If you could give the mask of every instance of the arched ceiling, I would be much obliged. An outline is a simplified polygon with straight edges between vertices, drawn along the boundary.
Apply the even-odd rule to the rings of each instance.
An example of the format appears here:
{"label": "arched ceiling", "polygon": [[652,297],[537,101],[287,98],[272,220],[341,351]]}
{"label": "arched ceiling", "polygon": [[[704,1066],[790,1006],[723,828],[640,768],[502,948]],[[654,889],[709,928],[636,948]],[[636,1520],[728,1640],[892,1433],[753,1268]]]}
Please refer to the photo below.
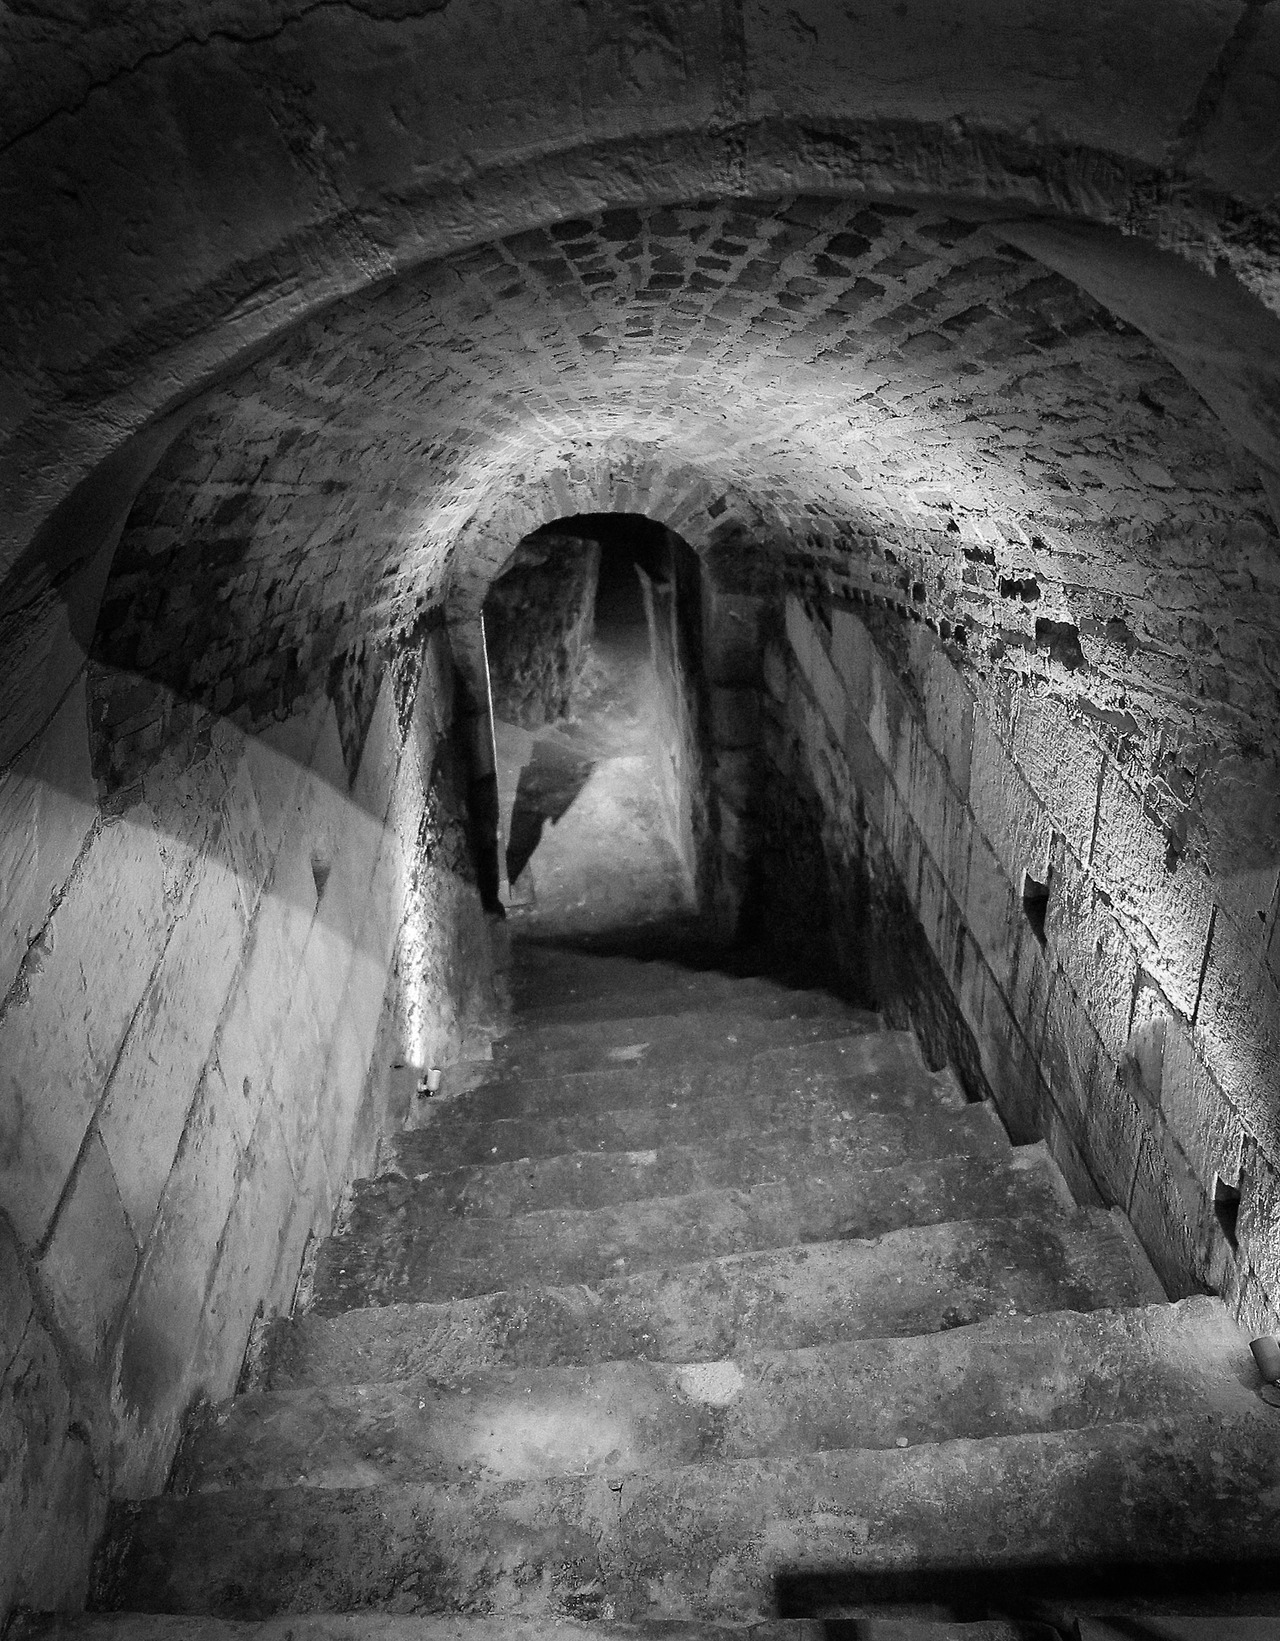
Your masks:
{"label": "arched ceiling", "polygon": [[789,196],[596,213],[447,257],[306,321],[213,396],[143,490],[118,555],[100,623],[99,656],[249,722],[283,710],[287,694],[358,642],[387,643],[446,593],[472,606],[525,530],[557,514],[621,505],[652,513],[728,559],[759,553],[796,581],[886,599],[963,646],[973,661],[1046,673],[1105,718],[1258,744],[1280,720],[1280,674],[1271,637],[1280,617],[1280,551],[1256,462],[1145,337],[966,210]]}

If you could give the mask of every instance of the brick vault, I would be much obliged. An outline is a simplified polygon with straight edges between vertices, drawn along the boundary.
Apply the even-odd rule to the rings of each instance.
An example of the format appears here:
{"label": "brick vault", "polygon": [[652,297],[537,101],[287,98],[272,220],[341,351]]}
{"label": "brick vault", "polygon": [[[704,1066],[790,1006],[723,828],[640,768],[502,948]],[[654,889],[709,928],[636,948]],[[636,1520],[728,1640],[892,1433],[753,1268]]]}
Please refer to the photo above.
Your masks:
{"label": "brick vault", "polygon": [[80,1603],[108,1503],[162,1486],[194,1403],[231,1394],[259,1323],[289,1312],[312,1247],[405,1109],[404,1072],[477,1057],[504,1022],[503,939],[483,905],[482,604],[533,532],[586,515],[641,514],[695,554],[672,580],[671,724],[689,797],[690,862],[706,923],[724,940],[764,941],[918,1039],[1022,1144],[1043,1141],[1080,1203],[1122,1208],[1170,1297],[1214,1292],[1252,1333],[1280,1332],[1280,9],[1261,0],[1062,5],[544,4],[217,0],[217,4],[14,6],[4,15],[0,596],[0,1612]]}

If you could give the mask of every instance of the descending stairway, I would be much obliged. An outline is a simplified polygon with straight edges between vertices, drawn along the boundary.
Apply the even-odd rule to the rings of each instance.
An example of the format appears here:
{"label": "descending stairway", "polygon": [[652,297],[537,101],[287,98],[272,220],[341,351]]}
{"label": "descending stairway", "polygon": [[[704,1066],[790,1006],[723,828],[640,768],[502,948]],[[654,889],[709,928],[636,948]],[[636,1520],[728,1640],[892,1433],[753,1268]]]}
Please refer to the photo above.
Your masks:
{"label": "descending stairway", "polygon": [[[1024,1617],[1041,1591],[1088,1596],[1107,1567],[1193,1570],[1277,1553],[1277,1418],[1253,1396],[1250,1356],[1214,1298],[1168,1304],[1122,1215],[1076,1206],[1043,1146],[1012,1147],[993,1111],[926,1067],[914,1039],[820,995],[675,967],[525,947],[515,975],[517,1022],[482,1084],[429,1110],[427,1125],[395,1138],[320,1256],[311,1308],[276,1333],[255,1389],[216,1411],[186,1448],[174,1491],[119,1511],[99,1573],[98,1606],[120,1612],[81,1625],[122,1641],[231,1635],[216,1619],[265,1620],[262,1636],[327,1641],[721,1635],[926,1637],[998,1641],[1063,1634]],[[197,1624],[141,1615],[210,1615]]]}

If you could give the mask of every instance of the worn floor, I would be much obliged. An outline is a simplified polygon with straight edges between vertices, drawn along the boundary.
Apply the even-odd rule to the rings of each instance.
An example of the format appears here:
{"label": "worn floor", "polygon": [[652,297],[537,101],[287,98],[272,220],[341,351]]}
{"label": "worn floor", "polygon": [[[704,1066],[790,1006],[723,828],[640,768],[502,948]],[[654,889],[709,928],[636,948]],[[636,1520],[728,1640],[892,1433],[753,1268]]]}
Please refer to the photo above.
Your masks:
{"label": "worn floor", "polygon": [[433,1105],[426,1125],[392,1140],[319,1259],[312,1307],[276,1332],[256,1387],[211,1415],[189,1445],[169,1494],[118,1510],[85,1634],[95,1641],[413,1641],[725,1640],[1044,1641],[1075,1635],[1260,1641],[1280,1630],[1273,1590],[1280,1517],[1280,1442],[1245,1344],[1213,1297],[1168,1303],[1122,1215],[1076,1206],[1043,1146],[1012,1148],[994,1112],[924,1065],[914,1039],[822,995],[675,965],[518,944],[515,1023],[483,1084]]}

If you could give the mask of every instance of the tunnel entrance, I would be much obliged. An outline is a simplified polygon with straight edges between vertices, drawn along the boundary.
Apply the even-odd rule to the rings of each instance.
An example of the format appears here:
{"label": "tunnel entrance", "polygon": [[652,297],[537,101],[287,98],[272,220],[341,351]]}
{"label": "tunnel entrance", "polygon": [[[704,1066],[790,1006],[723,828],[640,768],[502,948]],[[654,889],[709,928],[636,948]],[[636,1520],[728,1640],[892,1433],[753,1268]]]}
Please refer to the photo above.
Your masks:
{"label": "tunnel entrance", "polygon": [[664,527],[638,514],[577,515],[548,525],[521,541],[511,565],[490,591],[485,608],[494,708],[502,851],[508,912],[520,933],[543,938],[597,938],[694,917],[696,902],[692,813],[697,711],[685,632],[698,561],[686,544]]}

